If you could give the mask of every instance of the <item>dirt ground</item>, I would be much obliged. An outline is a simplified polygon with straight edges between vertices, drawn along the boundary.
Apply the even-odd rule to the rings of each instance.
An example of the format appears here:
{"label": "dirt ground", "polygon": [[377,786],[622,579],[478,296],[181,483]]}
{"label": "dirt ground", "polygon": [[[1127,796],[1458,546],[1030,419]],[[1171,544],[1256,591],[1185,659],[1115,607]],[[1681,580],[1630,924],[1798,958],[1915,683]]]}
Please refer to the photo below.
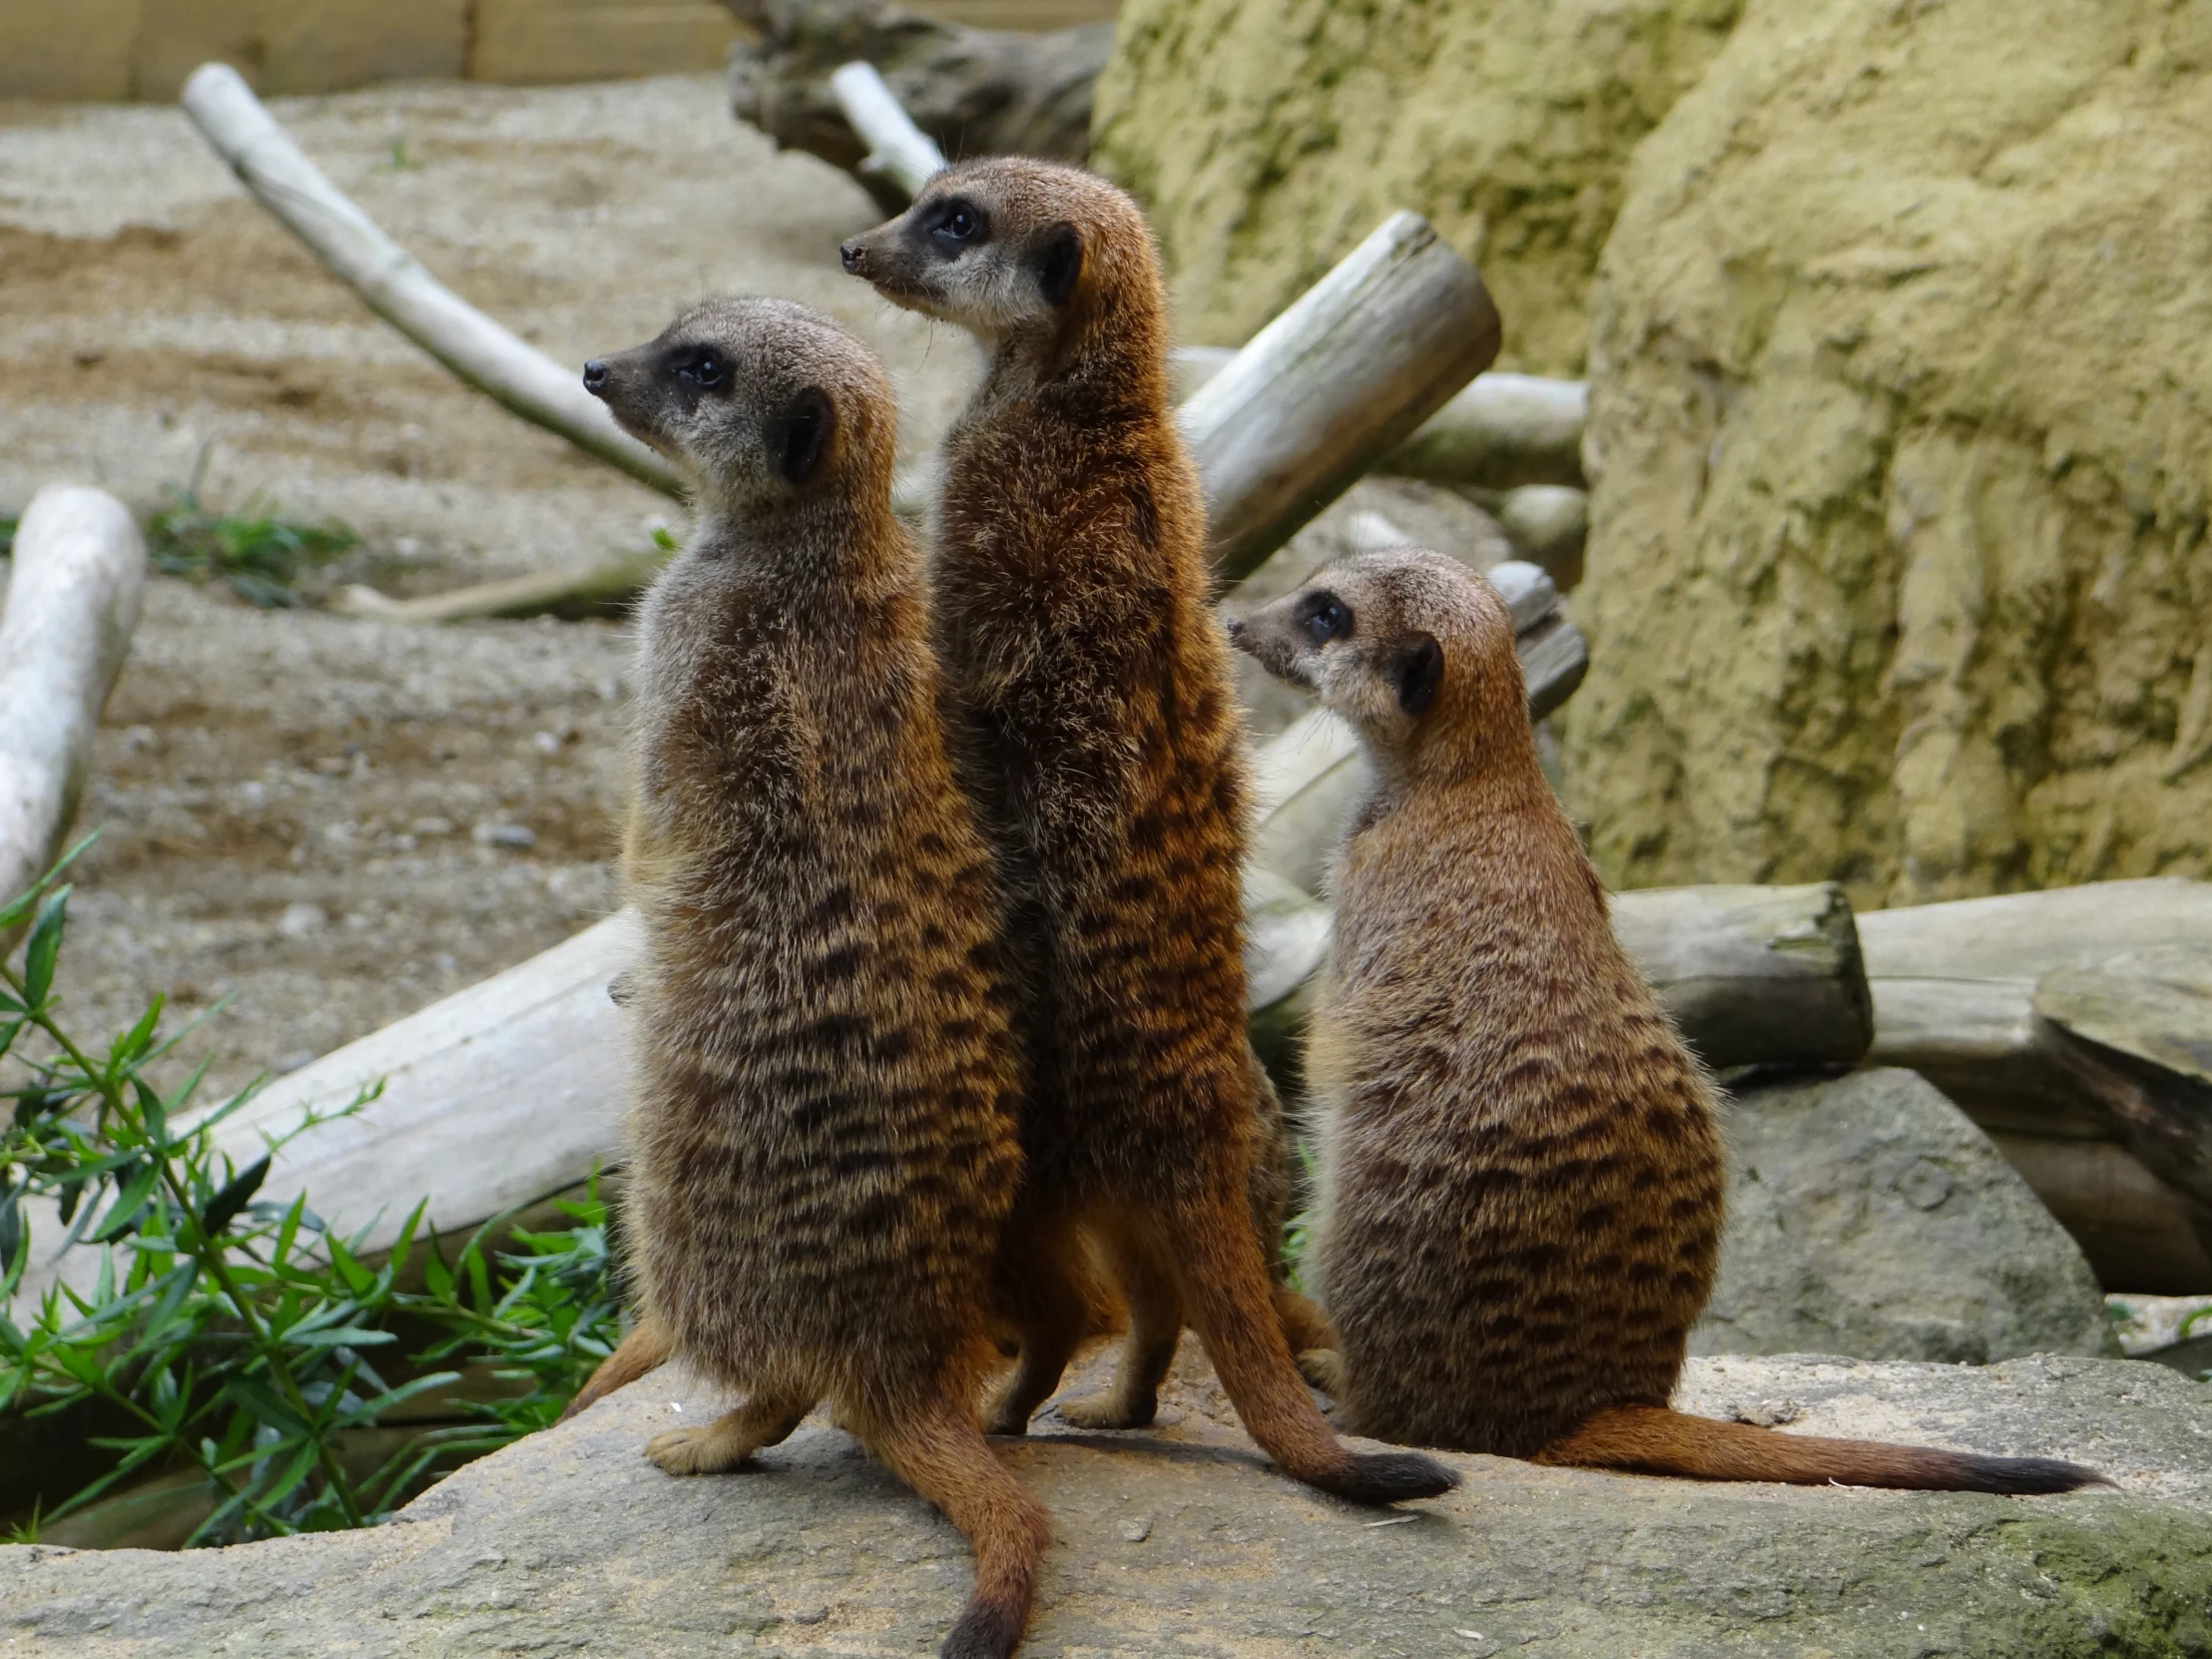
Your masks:
{"label": "dirt ground", "polygon": [[[309,1059],[560,940],[609,910],[628,647],[622,624],[532,622],[421,629],[308,610],[261,612],[219,590],[156,576],[127,670],[109,707],[80,824],[103,831],[80,870],[64,973],[78,1030],[104,1037],[165,988],[184,1012],[235,999],[208,1031],[217,1088]],[[44,481],[97,481],[144,512],[199,470],[204,504],[236,512],[261,496],[297,518],[341,518],[364,540],[322,579],[416,594],[645,545],[653,526],[681,519],[672,504],[471,393],[374,317],[256,206],[173,108],[13,105],[0,112],[0,508],[19,509]],[[275,113],[336,184],[456,290],[564,363],[650,336],[688,299],[718,288],[782,293],[830,310],[877,350],[899,388],[905,452],[933,443],[972,381],[976,357],[966,337],[887,306],[837,269],[835,245],[878,217],[849,178],[731,121],[716,77],[527,90],[424,84],[274,103]],[[1403,486],[1365,485],[1364,492],[1425,538],[1472,512]]]}

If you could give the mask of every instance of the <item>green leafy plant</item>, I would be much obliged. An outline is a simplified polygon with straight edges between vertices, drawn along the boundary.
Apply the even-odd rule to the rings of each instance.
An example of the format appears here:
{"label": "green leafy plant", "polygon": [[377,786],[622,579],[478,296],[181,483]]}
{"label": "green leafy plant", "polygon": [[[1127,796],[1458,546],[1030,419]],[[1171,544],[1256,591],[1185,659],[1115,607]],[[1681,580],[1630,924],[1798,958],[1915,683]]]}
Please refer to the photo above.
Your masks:
{"label": "green leafy plant", "polygon": [[[363,1261],[366,1232],[339,1238],[297,1197],[275,1203],[259,1197],[275,1156],[293,1137],[369,1104],[373,1088],[336,1112],[306,1114],[242,1168],[217,1145],[216,1131],[255,1096],[256,1085],[191,1116],[206,1062],[164,1087],[185,1029],[163,1038],[160,999],[100,1053],[67,1034],[56,985],[71,889],[52,877],[0,910],[0,938],[29,922],[18,956],[0,963],[0,1105],[13,1104],[0,1139],[0,1305],[12,1300],[33,1258],[33,1209],[49,1201],[63,1251],[98,1254],[90,1291],[57,1281],[20,1324],[0,1313],[0,1411],[35,1418],[101,1417],[124,1430],[90,1438],[109,1465],[36,1520],[43,1525],[82,1509],[138,1476],[196,1471],[212,1500],[188,1543],[216,1542],[373,1523],[409,1497],[435,1470],[548,1423],[620,1337],[596,1175],[583,1202],[560,1206],[574,1229],[514,1233],[515,1253],[492,1253],[498,1221],[481,1228],[448,1268],[418,1204],[381,1262]],[[414,1425],[387,1451],[375,1439],[400,1407],[459,1382],[461,1371],[419,1369],[448,1360],[491,1373],[503,1395],[458,1406],[463,1421]],[[429,1329],[429,1353],[401,1360],[401,1332]],[[427,1290],[407,1289],[418,1251]]]}
{"label": "green leafy plant", "polygon": [[171,504],[153,515],[148,526],[149,555],[158,570],[199,580],[220,579],[254,605],[266,609],[293,607],[301,602],[296,586],[306,574],[358,545],[359,537],[348,527],[334,520],[312,525],[280,517],[274,503],[256,495],[240,514],[218,514],[207,509],[199,498],[197,468],[194,483],[164,487]]}

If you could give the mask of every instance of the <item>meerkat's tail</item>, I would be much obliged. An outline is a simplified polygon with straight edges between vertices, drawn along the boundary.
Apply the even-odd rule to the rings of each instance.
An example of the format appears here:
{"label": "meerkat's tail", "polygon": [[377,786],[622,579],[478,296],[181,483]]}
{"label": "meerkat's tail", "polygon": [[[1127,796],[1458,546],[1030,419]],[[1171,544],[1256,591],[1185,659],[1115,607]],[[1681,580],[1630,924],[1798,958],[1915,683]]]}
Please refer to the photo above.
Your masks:
{"label": "meerkat's tail", "polygon": [[1419,1452],[1356,1453],[1338,1442],[1295,1368],[1267,1271],[1242,1195],[1229,1195],[1203,1209],[1166,1218],[1179,1249],[1165,1253],[1181,1270],[1185,1302],[1226,1390],[1253,1438],[1284,1470],[1303,1482],[1357,1501],[1380,1504],[1435,1496],[1458,1485],[1458,1475],[1436,1460]]}
{"label": "meerkat's tail", "polygon": [[1909,1489],[1972,1491],[2016,1495],[2056,1493],[2111,1481],[2093,1468],[2059,1459],[1978,1455],[1919,1446],[1797,1435],[1747,1424],[1703,1418],[1648,1404],[1602,1408],[1571,1432],[1535,1453],[1530,1460],[1543,1464],[1622,1469],[1716,1480],[1855,1485]]}
{"label": "meerkat's tail", "polygon": [[599,1399],[665,1364],[672,1357],[673,1345],[667,1329],[649,1315],[639,1321],[612,1354],[601,1363],[559,1415],[563,1421],[582,1412]]}
{"label": "meerkat's tail", "polygon": [[894,1472],[934,1505],[968,1538],[975,1558],[975,1581],[967,1602],[939,1650],[940,1659],[1006,1659],[1019,1644],[1030,1611],[1035,1579],[1051,1530],[1047,1513],[994,1458],[976,1420],[968,1389],[948,1388],[933,1400],[902,1415],[867,1424],[861,1437]]}

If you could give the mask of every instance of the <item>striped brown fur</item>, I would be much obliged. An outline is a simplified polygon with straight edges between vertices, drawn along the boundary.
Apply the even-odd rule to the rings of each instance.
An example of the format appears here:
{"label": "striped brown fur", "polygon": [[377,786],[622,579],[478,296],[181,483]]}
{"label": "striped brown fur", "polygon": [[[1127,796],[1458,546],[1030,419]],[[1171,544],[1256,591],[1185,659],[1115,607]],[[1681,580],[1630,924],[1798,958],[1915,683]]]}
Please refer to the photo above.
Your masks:
{"label": "striped brown fur", "polygon": [[1509,614],[1490,585],[1439,554],[1407,550],[1363,555],[1331,567],[1237,626],[1236,641],[1278,675],[1315,692],[1363,734],[1380,782],[1356,818],[1333,870],[1336,932],[1306,1062],[1323,1129],[1317,1255],[1320,1293],[1341,1339],[1332,1380],[1346,1426],[1389,1440],[1574,1464],[1711,1477],[2012,1491],[2063,1490],[2100,1477],[2074,1464],[1806,1437],[1686,1416],[1667,1406],[1716,1272],[1726,1182],[1711,1085],[1613,936],[1602,886],[1539,768]]}
{"label": "striped brown fur", "polygon": [[1250,1204],[1263,1077],[1246,1035],[1240,880],[1245,809],[1242,729],[1222,629],[1210,610],[1199,482],[1169,412],[1164,298],[1148,227],[1127,196],[1080,170],[995,158],[939,174],[905,215],[844,246],[845,265],[895,302],[970,328],[990,352],[986,377],[951,433],[931,584],[934,634],[945,672],[956,759],[997,844],[1011,892],[1010,938],[1026,998],[1035,1083],[1024,1133],[1029,1175],[1007,1231],[1000,1304],[1022,1333],[1021,1364],[991,1412],[994,1427],[1017,1432],[1056,1385],[1082,1332],[1082,1238],[1088,1235],[1130,1307],[1130,1340],[1111,1394],[1061,1408],[1075,1422],[1108,1427],[1145,1423],[1187,1315],[1255,1440],[1296,1477],[1373,1501],[1438,1493],[1454,1478],[1431,1458],[1353,1454],[1335,1440],[1291,1362]]}
{"label": "striped brown fur", "polygon": [[1018,1642],[1048,1521],[988,1450],[973,1405],[986,1364],[986,1281],[1019,1177],[1019,1059],[996,942],[1000,916],[989,852],[943,751],[918,557],[888,508],[895,411],[882,371],[856,342],[825,317],[780,300],[709,300],[651,342],[587,368],[587,380],[627,428],[686,466],[698,485],[699,530],[650,591],[639,624],[634,800],[623,858],[628,893],[642,915],[646,946],[625,993],[634,1064],[628,1214],[642,1323],[611,1368],[633,1376],[665,1350],[744,1398],[715,1424],[662,1434],[646,1448],[672,1474],[727,1469],[788,1434],[819,1401],[967,1534],[977,1554],[977,1584],[943,1652],[1002,1656]]}

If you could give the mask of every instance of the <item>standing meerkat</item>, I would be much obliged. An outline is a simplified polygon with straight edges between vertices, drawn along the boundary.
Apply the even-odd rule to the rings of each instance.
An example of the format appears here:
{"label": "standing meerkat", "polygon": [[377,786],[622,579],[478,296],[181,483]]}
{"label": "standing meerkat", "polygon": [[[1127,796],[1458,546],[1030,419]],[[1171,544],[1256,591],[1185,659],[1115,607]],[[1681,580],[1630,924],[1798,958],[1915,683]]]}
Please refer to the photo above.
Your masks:
{"label": "standing meerkat", "polygon": [[992,158],[937,175],[906,214],[842,247],[844,265],[895,303],[970,329],[990,356],[985,378],[951,431],[931,579],[932,615],[956,757],[1009,882],[1009,936],[1026,996],[1033,1088],[1023,1130],[1028,1176],[1006,1235],[999,1304],[1021,1333],[1021,1361],[990,1414],[993,1428],[1016,1433],[1054,1388],[1082,1335],[1081,1236],[1093,1239],[1129,1305],[1131,1331],[1113,1391],[1062,1411],[1086,1426],[1146,1423],[1187,1314],[1253,1438],[1292,1475],[1367,1502],[1435,1495],[1456,1482],[1439,1462],[1412,1454],[1354,1454],[1337,1441],[1293,1366],[1249,1201],[1265,1081],[1247,1038],[1240,872],[1246,831],[1242,734],[1223,629],[1209,607],[1201,490],[1169,409],[1163,288],[1147,224],[1124,193],[1075,168]]}
{"label": "standing meerkat", "polygon": [[941,1652],[963,1659],[1011,1653],[1025,1621],[1048,1520],[988,1450],[973,1404],[990,1354],[983,1305],[1000,1229],[1019,1178],[1019,1061],[996,957],[997,909],[988,851],[942,749],[918,557],[888,507],[896,411],[883,373],[860,345],[825,317],[783,300],[706,301],[649,343],[586,365],[585,382],[628,430],[683,466],[695,485],[699,528],[649,592],[640,622],[632,811],[624,878],[644,921],[645,949],[624,993],[638,1083],[629,1122],[633,1262],[643,1314],[638,1348],[687,1360],[745,1401],[712,1424],[658,1435],[646,1451],[671,1474],[726,1470],[788,1435],[819,1401],[969,1537],[976,1585]]}
{"label": "standing meerkat", "polygon": [[1375,764],[1377,789],[1355,816],[1334,870],[1335,938],[1310,1034],[1307,1071],[1322,1127],[1317,1242],[1320,1293],[1341,1340],[1331,1381],[1347,1427],[1386,1439],[1568,1464],[1705,1477],[2025,1493],[2067,1490],[2102,1477],[2077,1464],[1793,1435],[1669,1409],[1689,1333],[1712,1291],[1724,1208],[1724,1163],[1709,1083],[1612,933],[1603,888],[1539,767],[1509,611],[1489,584],[1440,554],[1407,550],[1365,554],[1332,566],[1232,628],[1236,642],[1277,675],[1316,694],[1361,733]]}

